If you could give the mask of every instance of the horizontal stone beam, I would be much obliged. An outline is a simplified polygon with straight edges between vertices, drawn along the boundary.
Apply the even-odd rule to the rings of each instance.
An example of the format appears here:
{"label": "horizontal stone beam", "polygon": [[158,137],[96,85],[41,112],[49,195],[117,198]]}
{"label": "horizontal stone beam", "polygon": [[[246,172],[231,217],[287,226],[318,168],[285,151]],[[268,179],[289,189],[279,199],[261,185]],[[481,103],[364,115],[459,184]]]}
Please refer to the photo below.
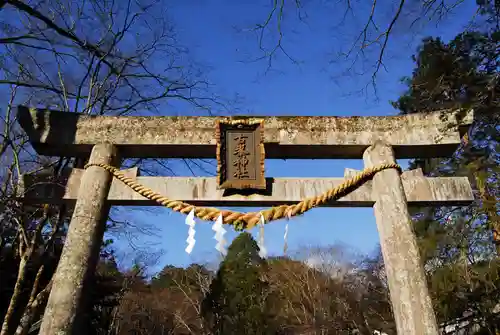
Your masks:
{"label": "horizontal stone beam", "polygon": [[[345,178],[267,178],[267,189],[252,194],[246,193],[230,193],[226,190],[218,190],[216,186],[216,179],[211,177],[146,177],[136,177],[137,182],[152,189],[157,192],[172,199],[184,201],[199,206],[267,207],[282,204],[290,204],[298,202],[306,198],[316,196],[342,183]],[[403,183],[409,205],[414,206],[463,205],[469,204],[474,199],[470,185],[466,177],[444,177],[432,178],[424,177],[420,170],[414,170],[403,173]],[[25,176],[20,196],[28,203],[75,203],[83,170],[73,169],[67,181],[47,183],[40,179],[36,180]],[[122,205],[149,206],[158,204],[143,197],[118,180],[114,179],[108,197],[110,204],[115,205]],[[337,201],[326,204],[325,207],[371,207],[374,203],[372,195],[371,181],[367,183]],[[136,176],[137,169],[123,170],[126,175],[132,178]],[[352,170],[346,170],[346,178],[357,172]]]}
{"label": "horizontal stone beam", "polygon": [[[263,117],[266,158],[299,159],[361,158],[363,151],[377,140],[383,140],[392,145],[397,158],[419,158],[442,157],[451,155],[460,143],[461,134],[472,123],[473,111],[446,111],[383,117],[337,117],[323,116]],[[33,146],[39,154],[54,156],[84,156],[89,154],[94,144],[108,142],[118,146],[122,157],[163,158],[215,158],[216,152],[215,128],[217,119],[229,119],[212,117],[135,117],[91,116],[73,113],[28,108],[20,106],[18,112],[18,118],[22,127],[28,135]],[[231,117],[233,119],[246,117]]]}

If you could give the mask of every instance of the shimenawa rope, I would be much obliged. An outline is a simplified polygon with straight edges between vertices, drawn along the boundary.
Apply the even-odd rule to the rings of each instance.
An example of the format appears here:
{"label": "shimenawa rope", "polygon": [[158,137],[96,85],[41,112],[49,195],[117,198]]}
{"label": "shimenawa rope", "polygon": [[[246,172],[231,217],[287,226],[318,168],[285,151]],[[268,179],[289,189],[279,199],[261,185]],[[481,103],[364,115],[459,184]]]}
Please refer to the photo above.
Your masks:
{"label": "shimenawa rope", "polygon": [[107,164],[97,163],[85,164],[85,169],[92,166],[100,167],[108,171],[116,178],[144,197],[157,202],[161,205],[176,211],[187,215],[194,209],[195,216],[202,220],[215,221],[221,213],[225,224],[231,224],[238,230],[253,228],[259,221],[262,213],[266,223],[288,217],[304,214],[306,211],[330,201],[338,199],[359,187],[379,172],[386,169],[397,169],[399,173],[403,173],[401,167],[395,163],[388,163],[366,169],[355,176],[346,180],[341,184],[317,196],[303,200],[296,204],[272,207],[259,212],[254,212],[244,213],[208,207],[199,207],[180,201],[170,199],[157,193],[149,188],[138,183],[131,178],[127,177],[118,169]]}

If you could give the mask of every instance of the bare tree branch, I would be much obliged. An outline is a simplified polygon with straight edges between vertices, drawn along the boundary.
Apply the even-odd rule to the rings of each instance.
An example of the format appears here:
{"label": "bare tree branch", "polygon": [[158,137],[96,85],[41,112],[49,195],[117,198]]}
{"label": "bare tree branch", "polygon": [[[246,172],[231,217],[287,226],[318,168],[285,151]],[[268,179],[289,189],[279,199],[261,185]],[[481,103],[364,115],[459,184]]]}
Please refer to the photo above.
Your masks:
{"label": "bare tree branch", "polygon": [[[350,34],[352,29],[359,30],[349,43],[337,43],[340,47],[340,59],[332,59],[336,66],[336,71],[340,68],[340,76],[364,75],[369,74],[371,78],[367,84],[372,85],[376,90],[376,79],[381,69],[385,69],[384,60],[391,52],[388,47],[390,41],[396,37],[417,32],[417,23],[423,23],[432,22],[445,24],[447,15],[457,9],[466,0],[427,0],[415,2],[408,2],[404,0],[399,0],[395,3],[382,0],[355,3],[350,0],[338,0],[336,5],[322,11],[330,10],[334,28],[335,34],[332,38],[343,38]],[[257,24],[249,31],[258,33],[258,48],[262,55],[253,60],[267,60],[266,73],[272,66],[273,60],[279,52],[293,63],[298,64],[297,60],[284,46],[286,42],[286,36],[291,28],[285,28],[284,21],[286,14],[295,11],[301,23],[305,9],[303,4],[299,1],[273,0],[272,5],[262,22]],[[276,37],[270,47],[266,47],[265,39],[269,33],[275,33]],[[350,15],[354,18],[362,17],[359,27],[353,27],[355,21],[346,19]],[[335,22],[335,13],[341,7],[344,15],[339,15],[339,22]],[[365,63],[371,70],[364,69],[360,72],[358,68],[364,67]],[[380,14],[380,11],[390,11],[388,14]],[[401,26],[407,22],[412,22],[406,27]],[[314,2],[317,9],[318,2]],[[394,5],[395,9],[389,9]],[[346,44],[346,50],[342,46]],[[287,9],[287,4],[291,5]]]}

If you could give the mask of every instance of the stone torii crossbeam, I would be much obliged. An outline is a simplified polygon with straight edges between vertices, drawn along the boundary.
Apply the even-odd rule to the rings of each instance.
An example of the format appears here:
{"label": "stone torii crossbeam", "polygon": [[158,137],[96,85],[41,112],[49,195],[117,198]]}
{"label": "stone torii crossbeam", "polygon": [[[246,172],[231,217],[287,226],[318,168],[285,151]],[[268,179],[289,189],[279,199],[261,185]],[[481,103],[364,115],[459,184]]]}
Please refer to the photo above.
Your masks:
{"label": "stone torii crossbeam", "polygon": [[[262,134],[266,158],[310,159],[363,158],[366,169],[385,163],[395,163],[396,158],[420,158],[443,157],[451,155],[460,143],[461,137],[472,122],[472,111],[449,111],[388,117],[260,117],[265,125]],[[410,335],[439,334],[407,205],[423,206],[465,205],[473,201],[473,193],[466,177],[429,178],[424,176],[421,170],[406,171],[401,175],[393,168],[376,173],[372,180],[336,201],[323,204],[330,207],[346,206],[373,207],[375,214],[398,334]],[[217,122],[221,120],[235,120],[239,118],[191,117],[126,117],[92,116],[20,107],[18,118],[34,149],[41,155],[89,158],[90,164],[105,164],[119,167],[120,159],[132,157],[177,158],[216,158],[217,142],[214,135]],[[24,176],[20,195],[26,203],[66,203],[74,206],[73,216],[61,257],[53,281],[53,285],[40,330],[41,335],[84,333],[82,319],[87,278],[95,269],[110,205],[158,205],[112,177],[110,173],[97,166],[91,166],[84,170],[74,169],[67,171],[61,186],[44,183],[44,176]],[[144,177],[137,175],[137,169],[127,169],[123,173],[160,194],[198,206],[270,206],[296,203],[307,197],[315,196],[340,184],[342,178],[265,178],[265,188],[248,192],[236,192],[218,187],[216,178]],[[346,170],[345,177],[352,176],[356,171]]]}

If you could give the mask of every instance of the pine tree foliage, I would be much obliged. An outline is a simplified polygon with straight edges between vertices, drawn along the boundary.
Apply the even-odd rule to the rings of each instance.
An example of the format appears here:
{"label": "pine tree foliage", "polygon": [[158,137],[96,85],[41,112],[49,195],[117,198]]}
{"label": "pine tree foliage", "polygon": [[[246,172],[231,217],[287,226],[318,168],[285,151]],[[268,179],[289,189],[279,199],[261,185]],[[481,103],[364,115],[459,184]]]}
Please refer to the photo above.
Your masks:
{"label": "pine tree foliage", "polygon": [[431,37],[424,39],[414,58],[415,66],[412,76],[403,79],[408,89],[393,105],[403,114],[441,110],[474,109],[475,118],[467,138],[451,159],[414,160],[413,167],[421,167],[427,175],[436,176],[462,175],[469,177],[476,197],[474,204],[466,207],[425,209],[421,208],[413,210],[415,229],[428,274],[436,311],[440,320],[444,322],[456,318],[481,316],[484,331],[494,331],[498,329],[497,305],[500,300],[498,260],[494,242],[495,237],[500,230],[499,211],[499,180],[500,82],[500,31],[497,23],[500,16],[500,3],[483,1],[480,5],[486,23],[482,30],[462,32],[449,42]]}
{"label": "pine tree foliage", "polygon": [[204,300],[202,312],[210,327],[218,335],[240,334],[273,334],[272,321],[267,313],[269,301],[267,298],[268,284],[264,279],[262,274],[265,269],[265,262],[259,255],[259,248],[256,242],[249,233],[243,232],[232,243],[228,249],[227,256],[221,264],[216,276],[211,284],[209,292]]}

